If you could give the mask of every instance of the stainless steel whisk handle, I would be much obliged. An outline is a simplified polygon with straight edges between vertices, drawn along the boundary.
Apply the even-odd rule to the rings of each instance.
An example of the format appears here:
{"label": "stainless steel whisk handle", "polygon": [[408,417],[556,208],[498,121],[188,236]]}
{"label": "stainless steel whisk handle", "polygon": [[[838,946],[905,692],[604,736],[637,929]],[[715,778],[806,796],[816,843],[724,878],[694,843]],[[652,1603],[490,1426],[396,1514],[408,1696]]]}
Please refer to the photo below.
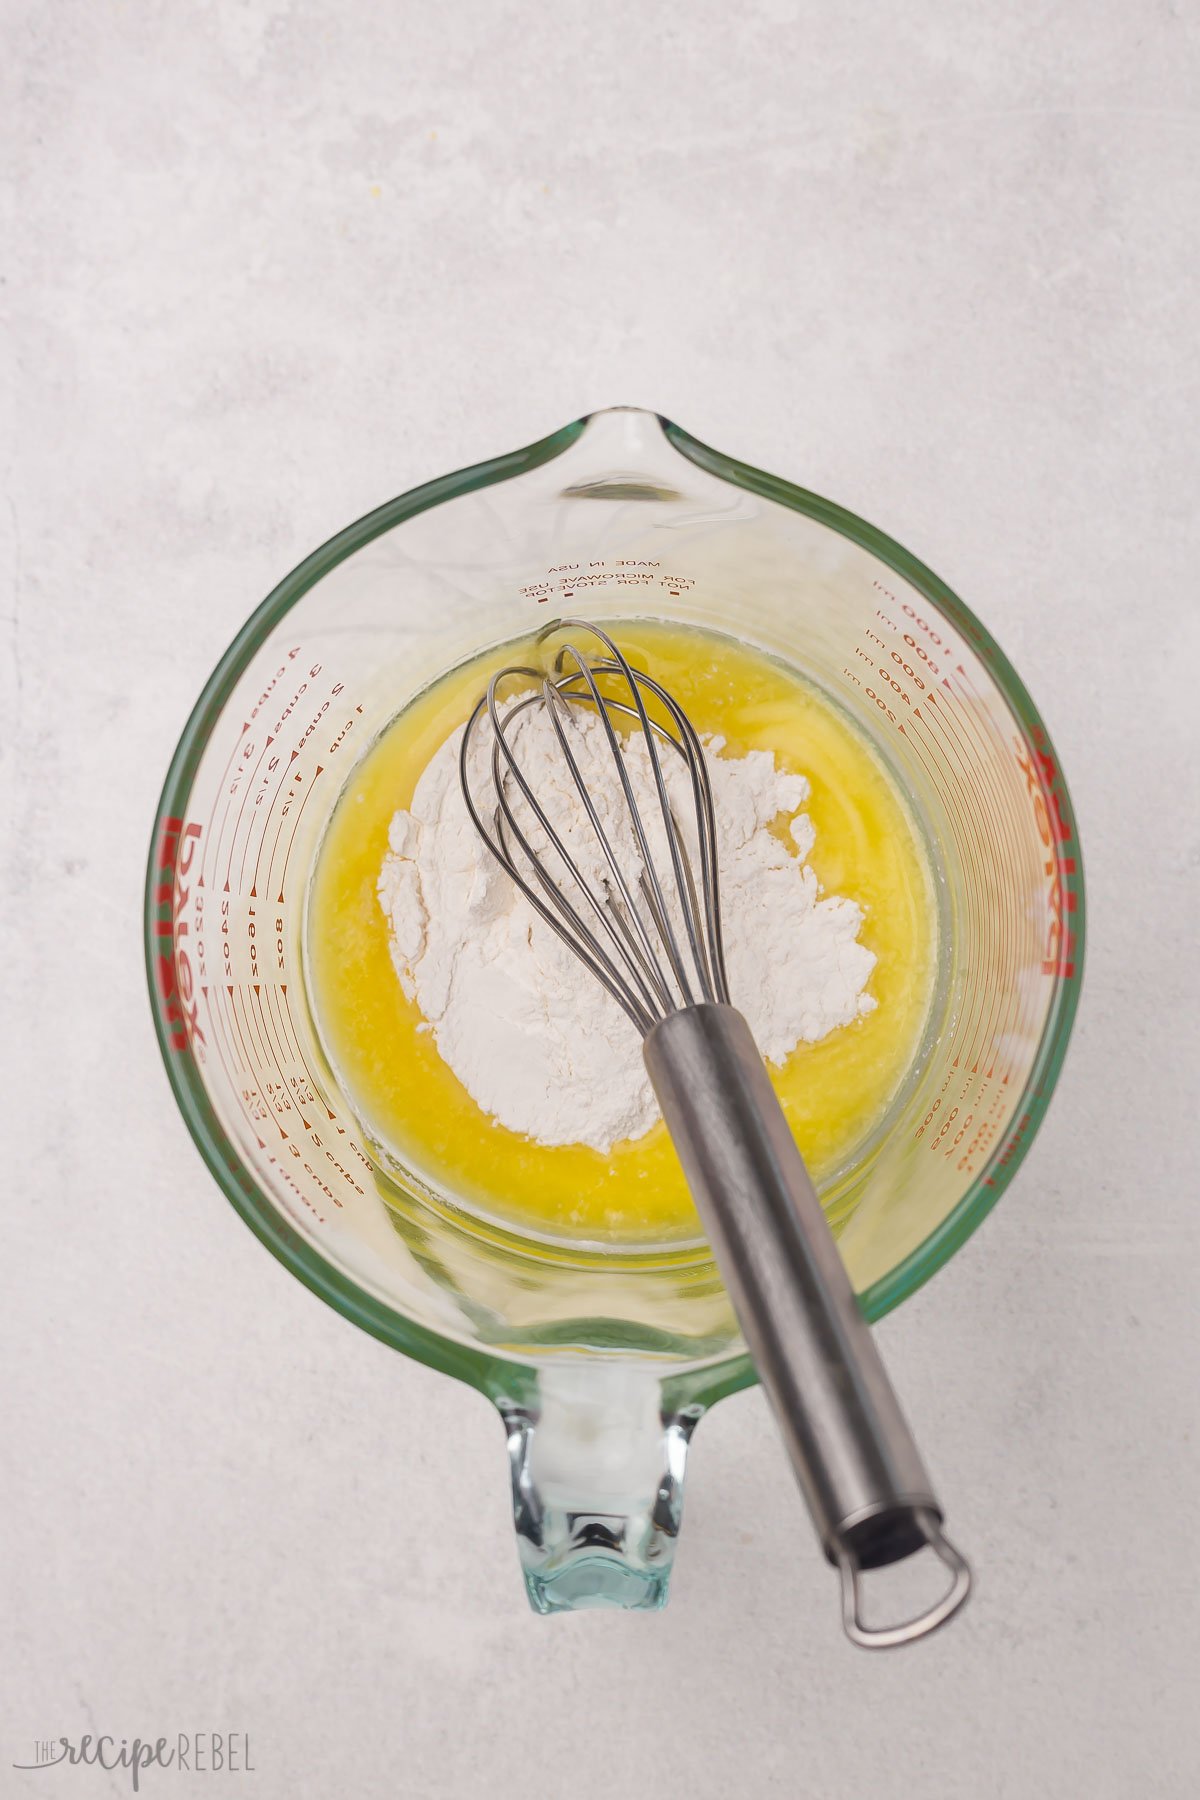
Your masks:
{"label": "stainless steel whisk handle", "polygon": [[[794,1469],[828,1559],[842,1571],[844,1627],[853,1641],[869,1648],[891,1647],[924,1635],[950,1617],[966,1599],[971,1579],[968,1565],[942,1532],[938,1501],[747,1023],[735,1008],[705,1003],[675,1012],[655,1025],[643,1041],[646,1066],[725,1285],[788,1448]],[[862,1622],[859,1571],[898,1561],[928,1544],[952,1573],[951,1587],[930,1610],[900,1625],[876,1630]]]}

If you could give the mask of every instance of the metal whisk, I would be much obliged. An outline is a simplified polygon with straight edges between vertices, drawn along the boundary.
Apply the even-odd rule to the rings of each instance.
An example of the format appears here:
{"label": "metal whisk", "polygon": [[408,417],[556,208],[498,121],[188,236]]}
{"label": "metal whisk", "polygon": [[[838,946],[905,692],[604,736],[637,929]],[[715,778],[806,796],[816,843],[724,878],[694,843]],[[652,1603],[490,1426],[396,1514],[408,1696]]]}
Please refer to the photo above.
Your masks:
{"label": "metal whisk", "polygon": [[[970,1567],[941,1530],[943,1513],[859,1306],[820,1204],[744,1017],[730,1003],[723,950],[714,807],[703,745],[679,703],[646,672],[635,669],[604,630],[570,618],[550,626],[541,641],[569,632],[548,667],[511,666],[495,674],[464,731],[459,769],[466,805],[481,836],[532,906],[624,1010],[642,1037],[646,1067],[748,1347],[770,1400],[827,1558],[841,1572],[843,1622],[852,1641],[869,1648],[896,1646],[928,1633],[958,1610],[971,1588]],[[532,707],[545,710],[606,871],[598,892],[523,771],[513,728]],[[885,1630],[864,1624],[860,1572],[898,1561],[927,1545],[952,1573],[951,1587],[930,1609]],[[636,867],[625,867],[577,755],[581,709],[600,719],[637,849]],[[653,818],[642,816],[621,740],[640,730],[658,804]],[[493,731],[486,792],[472,793],[472,747],[486,717]],[[675,808],[666,773],[681,758],[689,804],[686,824]]]}

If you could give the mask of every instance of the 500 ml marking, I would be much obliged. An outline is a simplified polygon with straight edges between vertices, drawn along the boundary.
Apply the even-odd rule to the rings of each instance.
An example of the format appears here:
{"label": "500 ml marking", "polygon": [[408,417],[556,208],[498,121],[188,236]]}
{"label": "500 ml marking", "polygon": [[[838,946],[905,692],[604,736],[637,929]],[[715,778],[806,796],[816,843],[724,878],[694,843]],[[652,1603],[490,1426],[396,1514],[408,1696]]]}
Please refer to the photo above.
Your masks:
{"label": "500 ml marking", "polygon": [[[975,853],[984,853],[983,833],[977,803],[979,797],[963,755],[964,745],[953,718],[937,705],[937,695],[932,691],[940,666],[912,632],[900,634],[893,618],[878,607],[874,618],[900,639],[903,649],[869,626],[863,632],[867,647],[855,646],[859,671],[847,668],[843,673],[903,736],[933,785],[942,792],[953,828],[962,845],[968,920],[983,932],[987,918],[982,885],[975,866]],[[910,606],[905,608],[919,628],[926,625]],[[876,582],[875,587],[895,604],[896,597]],[[932,632],[941,646],[940,634]]]}
{"label": "500 ml marking", "polygon": [[[867,644],[888,650],[891,662],[923,692],[932,680],[961,706],[977,741],[967,747],[987,758],[981,723],[994,739],[997,757],[1014,757],[1045,854],[1041,871],[1046,883],[1046,925],[1040,973],[1066,981],[1077,978],[1076,939],[1070,917],[1078,907],[1079,869],[1074,830],[1060,775],[1041,725],[1032,725],[1029,742],[1016,736],[1007,744],[962,662],[960,649],[913,607],[876,581],[873,586],[906,617],[905,630],[880,608],[875,618],[898,637],[905,648],[890,647],[870,628],[863,633]],[[995,1156],[993,1172],[984,1178],[990,1187],[1017,1156],[1034,1119],[1030,1110],[1008,1125],[1003,1147],[996,1153],[1005,1108],[1007,1072],[981,1117],[992,1073],[992,1067],[974,1085],[968,1078],[959,1094],[960,1106],[974,1087],[970,1110],[963,1117],[954,1105],[938,1120],[950,1074],[915,1133],[919,1140],[932,1131],[928,1147],[952,1158],[961,1147],[956,1168],[969,1174]],[[986,813],[989,795],[994,799],[994,813],[1010,845],[1015,843],[1015,818],[1004,802],[998,767],[987,790],[978,794]],[[995,993],[986,1025],[998,1031],[1007,1016]],[[987,660],[994,652],[981,631],[969,633],[979,655]],[[947,735],[951,720],[944,703],[940,715],[943,735]],[[867,663],[875,661],[870,650],[857,649],[856,656]],[[947,737],[947,749],[960,748],[956,731]],[[1005,958],[1015,957],[1015,944],[1005,940]],[[866,690],[891,718],[891,709]],[[938,696],[927,693],[930,707]],[[1003,897],[1015,905],[1015,893]],[[857,686],[863,681],[847,672]],[[887,686],[898,693],[895,679]]]}
{"label": "500 ml marking", "polygon": [[[974,748],[945,704],[938,706],[938,686],[954,697],[944,658],[956,656],[956,645],[933,624],[877,580],[873,588],[905,620],[902,626],[884,607],[876,607],[875,625],[863,629],[865,648],[856,648],[856,657],[871,666],[878,693],[866,690],[909,742],[931,781],[942,790],[947,810],[961,841],[968,914],[981,934],[989,929],[986,895],[975,857],[986,855],[982,823],[989,809],[970,762]],[[999,966],[990,982],[979,981],[967,1015],[956,1021],[952,1034],[963,1044],[914,1135],[932,1153],[954,1163],[958,1173],[970,1173],[998,1130],[995,1120],[1006,1104],[1002,1090],[989,1095],[991,1069],[980,1070],[980,1051],[952,1095],[947,1091],[959,1081],[960,1055],[970,1062],[973,1046],[989,1042],[983,1009],[995,1004],[1003,985]],[[991,942],[992,956],[1000,954],[998,943]]]}
{"label": "500 ml marking", "polygon": [[[926,1148],[935,1153],[940,1151],[946,1160],[955,1159],[956,1172],[971,1174],[994,1146],[1006,1100],[1002,1085],[997,1087],[984,1115],[980,1116],[992,1084],[986,1076],[969,1076],[960,1089],[957,1102],[942,1113],[943,1101],[954,1077],[954,1069],[946,1072],[941,1089],[913,1134],[917,1142],[927,1138]],[[968,1095],[970,1110],[962,1111]]]}
{"label": "500 ml marking", "polygon": [[[1013,795],[1006,768],[1008,748],[996,722],[963,663],[961,650],[940,619],[933,624],[913,605],[876,581],[874,588],[904,620],[903,628],[880,606],[874,615],[899,640],[889,651],[890,660],[921,689],[922,707],[913,706],[912,715],[929,733],[930,746],[961,797],[963,821],[985,868],[991,866],[993,883],[998,881],[1000,906],[990,922],[990,979],[979,985],[978,1006],[964,1023],[960,1053],[976,1074],[983,1064],[989,1076],[996,1067],[998,1035],[1021,1003],[1015,988],[1017,945],[1014,919],[1020,903],[1016,872],[1021,852],[1013,814]],[[877,634],[868,630],[866,637],[878,642]]]}

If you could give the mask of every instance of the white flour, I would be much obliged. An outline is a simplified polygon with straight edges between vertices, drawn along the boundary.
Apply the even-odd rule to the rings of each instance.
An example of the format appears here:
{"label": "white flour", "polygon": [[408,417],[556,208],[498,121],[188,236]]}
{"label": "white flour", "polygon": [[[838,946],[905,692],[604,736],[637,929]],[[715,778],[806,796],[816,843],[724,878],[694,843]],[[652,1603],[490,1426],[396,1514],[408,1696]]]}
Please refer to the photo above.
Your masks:
{"label": "white flour", "polygon": [[[436,752],[418,782],[410,810],[395,813],[377,892],[390,926],[392,959],[405,993],[417,1003],[444,1059],[480,1107],[507,1128],[546,1145],[582,1144],[601,1151],[646,1132],[660,1116],[642,1061],[640,1036],[621,1009],[531,908],[479,838],[467,813],[459,785],[460,727]],[[823,896],[807,860],[816,834],[800,807],[810,791],[805,778],[778,770],[768,751],[725,758],[719,738],[705,744],[715,804],[724,942],[731,997],[746,1016],[764,1056],[777,1065],[801,1042],[815,1042],[877,1004],[865,991],[876,957],[857,941],[863,911],[849,899]],[[517,720],[516,735],[525,776],[592,884],[602,891],[607,871],[548,720],[540,708],[531,708]],[[639,867],[635,841],[599,719],[577,710],[576,755],[625,869]],[[626,765],[645,818],[658,814],[644,741],[636,732],[627,740]],[[478,733],[473,793],[484,790],[491,740]],[[687,779],[681,758],[663,758],[670,788]],[[690,784],[678,788],[677,817],[690,818]],[[768,827],[789,815],[790,846]]]}

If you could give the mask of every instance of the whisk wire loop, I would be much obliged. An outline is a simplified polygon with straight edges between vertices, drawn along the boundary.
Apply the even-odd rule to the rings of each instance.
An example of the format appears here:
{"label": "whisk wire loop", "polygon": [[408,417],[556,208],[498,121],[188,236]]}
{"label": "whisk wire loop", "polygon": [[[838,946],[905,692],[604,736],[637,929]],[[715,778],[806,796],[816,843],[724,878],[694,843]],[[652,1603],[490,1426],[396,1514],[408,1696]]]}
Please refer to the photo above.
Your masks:
{"label": "whisk wire loop", "polygon": [[[570,702],[555,682],[546,677],[542,689],[549,718],[577,792],[624,905],[624,911],[607,893],[607,910],[664,1006],[671,1007],[670,991],[657,969],[653,943],[569,740],[567,725],[572,722]],[[636,809],[619,745],[615,738],[605,704],[589,668],[582,669],[590,700],[595,706],[605,726],[618,767],[627,804]]]}
{"label": "whisk wire loop", "polygon": [[[591,950],[593,956],[604,960],[609,954],[570,900],[562,884],[552,878],[521,825],[504,784],[498,749],[493,749],[492,762],[493,783],[499,800],[495,812],[496,836],[505,849],[505,865],[510,872],[518,866],[505,837],[506,829],[514,838],[552,906],[557,910],[569,930],[568,943],[573,945],[577,938]],[[593,912],[650,1011],[644,1015],[653,1023],[655,1001],[638,968],[636,949],[617,910],[607,906],[587,882],[541,808],[536,812],[550,845]],[[627,941],[622,943],[618,929]]]}
{"label": "whisk wire loop", "polygon": [[[642,862],[642,879],[652,897],[651,910],[661,942],[686,1007],[695,1001],[641,813],[635,798],[625,758],[609,712],[587,660],[574,644],[567,643],[560,649],[555,663],[560,675],[568,658],[574,662],[597,708],[615,762]],[[640,694],[630,672],[628,686],[643,730],[674,860],[674,827],[654,739]],[[612,642],[597,626],[589,629],[603,642],[623,674],[630,666]],[[573,626],[575,621],[564,621],[564,629]]]}
{"label": "whisk wire loop", "polygon": [[[479,703],[467,723],[460,749],[460,779],[464,800],[475,829],[534,910],[615,999],[642,1035],[655,1023],[656,1014],[645,1009],[623,981],[613,971],[604,952],[556,884],[549,880],[517,824],[510,826],[523,847],[528,862],[553,904],[549,906],[528,880],[506,841],[504,808],[497,803],[487,822],[474,798],[468,774],[469,748],[472,734],[488,707],[486,698]],[[493,781],[496,775],[496,761],[493,757]]]}
{"label": "whisk wire loop", "polygon": [[[703,746],[691,722],[670,695],[647,674],[635,669],[606,632],[579,619],[557,622],[544,637],[567,631],[586,634],[601,647],[593,656],[572,637],[559,647],[552,668],[513,664],[494,673],[464,732],[458,762],[468,814],[489,848],[539,915],[621,1006],[644,1037],[660,1020],[699,1001],[728,1002],[719,906],[715,813]],[[608,875],[599,886],[589,878],[522,768],[513,728],[525,712],[544,709]],[[640,866],[635,873],[624,866],[572,738],[577,708],[596,712],[612,757]],[[616,723],[622,719],[641,731],[669,857],[671,884],[659,865]],[[681,758],[688,772],[694,831],[688,835],[673,805],[659,750],[665,744]],[[491,730],[490,793],[478,796],[471,790],[479,775],[471,751],[486,714]],[[506,702],[502,690],[515,680],[527,689]],[[538,827],[536,845],[521,817],[525,810]],[[659,704],[668,722],[650,716],[647,698]],[[692,869],[691,836],[698,852],[698,870]]]}

